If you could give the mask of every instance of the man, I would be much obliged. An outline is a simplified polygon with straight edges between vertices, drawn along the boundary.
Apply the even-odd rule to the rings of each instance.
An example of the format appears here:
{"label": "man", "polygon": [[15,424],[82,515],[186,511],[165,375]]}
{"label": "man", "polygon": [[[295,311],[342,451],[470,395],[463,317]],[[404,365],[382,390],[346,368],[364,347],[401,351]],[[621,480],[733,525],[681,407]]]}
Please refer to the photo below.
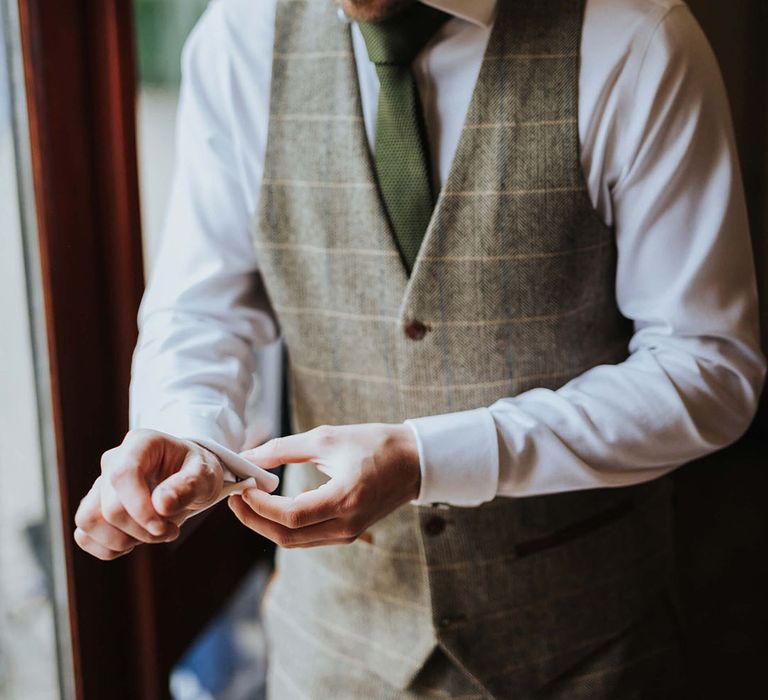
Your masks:
{"label": "man", "polygon": [[742,194],[724,91],[710,49],[686,7],[676,0],[431,0],[342,0],[339,14],[329,1],[214,1],[185,48],[177,172],[164,242],[142,309],[132,388],[132,432],[104,457],[102,474],[79,508],[75,537],[84,550],[112,560],[140,543],[173,539],[185,514],[214,501],[244,439],[243,413],[256,347],[281,335],[287,347],[293,434],[243,453],[250,462],[270,469],[289,462],[281,496],[253,490],[229,502],[242,523],[283,546],[265,606],[271,642],[270,689],[277,698],[649,698],[676,697],[679,634],[669,585],[673,564],[667,472],[738,438],[753,417],[766,366],[758,346],[755,284]]}

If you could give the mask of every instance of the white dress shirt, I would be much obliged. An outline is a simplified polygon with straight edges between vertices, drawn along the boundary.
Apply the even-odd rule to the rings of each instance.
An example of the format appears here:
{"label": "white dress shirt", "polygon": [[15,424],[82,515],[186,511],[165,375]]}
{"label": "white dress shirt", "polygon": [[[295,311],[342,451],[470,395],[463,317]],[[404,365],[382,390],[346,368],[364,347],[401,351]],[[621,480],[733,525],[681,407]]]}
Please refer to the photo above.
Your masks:
{"label": "white dress shirt", "polygon": [[[619,309],[635,325],[626,362],[597,366],[556,390],[536,389],[461,413],[413,417],[423,475],[418,503],[478,504],[498,495],[512,497],[639,483],[738,439],[753,417],[766,366],[758,342],[756,288],[744,201],[726,96],[713,54],[687,7],[677,0],[588,0],[583,28],[579,104],[581,160],[592,201],[603,221],[615,228],[618,251],[616,292]],[[244,440],[244,408],[254,369],[254,348],[277,337],[260,282],[258,262],[249,234],[257,206],[266,148],[276,0],[213,0],[184,48],[175,178],[163,238],[140,313],[140,337],[134,360],[131,394],[132,423],[238,450]],[[438,180],[446,180],[495,15],[495,0],[433,0],[428,3],[455,15],[414,61]],[[372,149],[379,84],[356,25],[352,29],[367,136]]]}

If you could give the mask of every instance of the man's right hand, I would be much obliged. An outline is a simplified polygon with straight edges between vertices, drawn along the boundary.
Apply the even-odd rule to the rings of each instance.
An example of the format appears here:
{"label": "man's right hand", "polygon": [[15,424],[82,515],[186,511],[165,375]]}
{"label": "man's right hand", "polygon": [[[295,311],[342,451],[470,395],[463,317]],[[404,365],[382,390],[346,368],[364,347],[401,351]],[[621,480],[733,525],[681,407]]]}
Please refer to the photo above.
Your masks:
{"label": "man's right hand", "polygon": [[213,503],[222,489],[224,470],[214,454],[193,442],[179,439],[163,433],[147,430],[133,430],[127,434],[121,445],[104,453],[101,462],[102,472],[79,506],[75,519],[74,539],[83,550],[102,560],[111,560],[130,552],[139,544],[167,542],[178,537],[180,524],[192,513]]}

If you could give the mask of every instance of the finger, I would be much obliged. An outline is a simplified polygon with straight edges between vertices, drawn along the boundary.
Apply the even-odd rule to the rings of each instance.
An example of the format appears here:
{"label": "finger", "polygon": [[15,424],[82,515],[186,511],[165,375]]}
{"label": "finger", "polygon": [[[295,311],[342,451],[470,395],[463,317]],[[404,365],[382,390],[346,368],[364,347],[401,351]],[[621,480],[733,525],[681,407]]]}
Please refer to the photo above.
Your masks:
{"label": "finger", "polygon": [[279,484],[279,479],[277,475],[264,470],[263,468],[251,462],[244,458],[238,453],[233,452],[227,455],[227,460],[226,465],[229,470],[236,475],[242,478],[249,479],[254,479],[261,489],[270,493],[275,491]]}
{"label": "finger", "polygon": [[114,526],[105,521],[101,521],[87,531],[83,531],[89,537],[97,543],[106,548],[115,551],[123,551],[135,547],[140,541]]}
{"label": "finger", "polygon": [[[91,489],[82,500],[74,517],[76,526],[88,535],[97,531],[102,532],[96,537],[103,544],[108,546],[108,539],[112,538],[104,528],[114,527],[125,536],[129,536],[141,541],[157,541],[150,534],[133,522],[116,499],[108,482],[101,477],[98,477]],[[122,515],[127,522],[121,526],[120,521]],[[112,494],[112,502],[106,496]],[[116,541],[121,540],[120,536],[115,536]],[[129,527],[129,523],[133,523],[133,527]],[[114,521],[114,526],[109,521]]]}
{"label": "finger", "polygon": [[196,510],[204,507],[215,500],[221,490],[223,481],[221,470],[218,465],[209,462],[196,452],[190,452],[185,459],[180,470],[163,481],[153,490],[151,498],[153,506],[157,512],[165,517],[172,517],[180,515],[190,509]]}
{"label": "finger", "polygon": [[248,489],[242,495],[247,504],[259,515],[291,529],[301,528],[328,520],[339,516],[345,491],[332,480],[317,488],[300,494],[295,497],[288,497],[268,494],[257,489]]}
{"label": "finger", "polygon": [[[179,530],[177,526],[171,523],[165,524],[163,534],[159,536],[152,534],[133,518],[124,506],[120,499],[120,495],[116,492],[109,482],[102,484],[100,509],[104,521],[129,536],[141,542],[148,543],[159,543],[178,536]],[[93,536],[92,528],[84,528],[89,535]]]}
{"label": "finger", "polygon": [[139,457],[133,452],[110,454],[106,452],[103,459],[104,473],[116,495],[117,499],[132,519],[152,535],[160,537],[168,534],[168,525],[158,514],[152,504],[150,491],[144,476],[146,470],[151,470],[149,465],[143,464],[141,460],[148,457]]}
{"label": "finger", "polygon": [[243,458],[265,469],[270,469],[278,467],[284,464],[297,463],[311,461],[317,456],[318,436],[316,430],[293,435],[275,438],[259,446],[241,453]]}
{"label": "finger", "polygon": [[241,497],[233,496],[228,501],[230,507],[241,522],[251,529],[281,546],[287,548],[311,545],[351,542],[356,538],[357,534],[341,521],[336,519],[298,529],[291,529],[261,516],[251,510]]}
{"label": "finger", "polygon": [[87,533],[99,523],[103,520],[101,509],[101,494],[102,478],[98,477],[91,488],[86,495],[81,501],[75,514],[74,520],[77,527]]}
{"label": "finger", "polygon": [[255,479],[249,478],[241,482],[225,482],[215,499],[209,504],[203,507],[193,511],[187,511],[183,517],[183,523],[199,514],[204,512],[213,506],[233,495],[239,495],[248,488],[252,488],[256,486]]}
{"label": "finger", "polygon": [[109,549],[98,543],[91,538],[83,531],[78,528],[74,533],[74,538],[76,542],[83,550],[99,559],[107,561],[113,560],[117,558],[133,551],[133,547],[127,550],[119,552]]}

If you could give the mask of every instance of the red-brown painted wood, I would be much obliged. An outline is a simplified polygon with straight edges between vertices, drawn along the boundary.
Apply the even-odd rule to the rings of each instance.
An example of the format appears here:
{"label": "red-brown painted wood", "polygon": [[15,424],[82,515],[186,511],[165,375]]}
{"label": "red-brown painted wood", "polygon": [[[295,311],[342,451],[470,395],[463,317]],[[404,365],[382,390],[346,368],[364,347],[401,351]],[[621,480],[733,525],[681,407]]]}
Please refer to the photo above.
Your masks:
{"label": "red-brown painted wood", "polygon": [[236,524],[226,507],[217,509],[177,547],[138,548],[131,556],[105,564],[84,554],[72,543],[73,517],[80,500],[99,473],[100,454],[120,441],[127,427],[127,401],[131,354],[136,340],[136,315],[143,287],[135,124],[135,66],[132,29],[132,3],[128,0],[19,0],[29,119],[53,399],[53,413],[64,525],[77,696],[84,700],[152,700],[168,696],[168,673],[173,663],[219,607],[257,557],[270,551],[261,540]]}

